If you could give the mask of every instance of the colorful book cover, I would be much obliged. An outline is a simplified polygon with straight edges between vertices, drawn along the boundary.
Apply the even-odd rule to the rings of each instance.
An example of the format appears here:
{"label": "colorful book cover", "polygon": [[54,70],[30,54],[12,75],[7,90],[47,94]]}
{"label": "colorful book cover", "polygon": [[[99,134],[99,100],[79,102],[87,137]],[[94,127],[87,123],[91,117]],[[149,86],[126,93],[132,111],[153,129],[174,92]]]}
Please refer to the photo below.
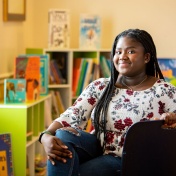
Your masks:
{"label": "colorful book cover", "polygon": [[48,79],[49,64],[49,60],[48,55],[40,55],[40,95],[47,95],[48,93],[48,87],[49,79],[48,81],[49,77]]}
{"label": "colorful book cover", "polygon": [[49,28],[48,35],[48,47],[51,48],[69,48],[70,39],[69,35],[70,27],[70,17],[69,12],[68,10],[54,9],[50,9],[48,13],[48,30]]}
{"label": "colorful book cover", "polygon": [[15,175],[13,173],[13,169],[12,154],[12,150],[11,137],[10,133],[5,133],[7,134],[0,134],[0,176],[11,176]]}
{"label": "colorful book cover", "polygon": [[[42,51],[42,49],[26,49],[26,53],[28,54],[24,55],[21,55],[21,57],[24,56],[22,57],[26,56],[24,57],[35,56],[40,57],[40,95],[47,95],[48,93],[48,85],[49,79],[48,75],[49,69],[49,59],[48,54],[40,54]],[[33,55],[32,53],[33,51]]]}
{"label": "colorful book cover", "polygon": [[15,72],[14,76],[16,79],[20,79],[21,78],[26,79],[26,96],[28,101],[36,100],[39,98],[40,94],[40,57],[38,56],[20,56],[16,58],[15,59]]}
{"label": "colorful book cover", "polygon": [[170,82],[171,83],[176,86],[176,59],[170,58],[158,58],[158,62],[161,70],[166,81]]}
{"label": "colorful book cover", "polygon": [[7,103],[22,103],[26,101],[26,80],[24,79],[5,79],[4,82],[4,102]]}
{"label": "colorful book cover", "polygon": [[80,17],[80,28],[79,45],[81,49],[98,49],[100,48],[101,38],[101,20],[99,16],[98,15],[88,14],[81,14]]}

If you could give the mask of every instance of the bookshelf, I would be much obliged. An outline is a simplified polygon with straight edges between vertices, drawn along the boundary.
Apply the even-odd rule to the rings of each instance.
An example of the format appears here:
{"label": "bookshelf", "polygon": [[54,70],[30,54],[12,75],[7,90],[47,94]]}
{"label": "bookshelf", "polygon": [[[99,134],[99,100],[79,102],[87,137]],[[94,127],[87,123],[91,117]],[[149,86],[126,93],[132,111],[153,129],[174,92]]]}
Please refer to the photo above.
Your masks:
{"label": "bookshelf", "polygon": [[110,54],[111,50],[109,49],[85,50],[87,49],[43,49],[43,54],[48,54],[49,56],[50,61],[54,59],[59,60],[64,54],[66,61],[67,65],[66,72],[66,84],[49,84],[49,90],[58,90],[61,94],[61,95],[65,108],[68,108],[73,102],[77,97],[79,95],[73,96],[72,87],[73,81],[75,81],[75,79],[73,76],[73,68],[74,60],[78,58],[85,59],[92,59],[97,63],[98,67],[98,71],[97,78],[99,78],[101,74],[100,73],[100,66],[99,68],[100,61],[100,57],[105,56],[103,57],[110,58]]}
{"label": "bookshelf", "polygon": [[26,175],[27,165],[29,166],[29,170],[30,176],[35,176],[35,156],[39,151],[43,156],[44,152],[42,145],[38,142],[38,137],[41,131],[45,130],[45,103],[46,101],[50,101],[51,96],[49,95],[45,95],[47,96],[41,96],[39,100],[27,103],[15,104],[4,104],[4,102],[0,102],[0,110],[1,118],[0,129],[0,133],[10,133],[12,138],[12,154],[13,168],[14,174],[15,176],[17,175],[22,176]]}

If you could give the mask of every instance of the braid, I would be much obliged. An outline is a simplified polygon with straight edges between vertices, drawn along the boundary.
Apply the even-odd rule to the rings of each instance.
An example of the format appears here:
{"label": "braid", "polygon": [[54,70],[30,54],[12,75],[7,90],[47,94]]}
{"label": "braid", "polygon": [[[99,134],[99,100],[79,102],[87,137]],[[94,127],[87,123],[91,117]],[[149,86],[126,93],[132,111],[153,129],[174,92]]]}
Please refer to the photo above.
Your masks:
{"label": "braid", "polygon": [[147,64],[146,69],[146,74],[149,75],[160,78],[160,79],[164,79],[157,60],[156,48],[152,38],[150,34],[143,30],[135,29],[130,29],[121,33],[115,38],[111,52],[110,59],[111,57],[111,75],[110,80],[99,101],[97,105],[95,110],[94,119],[95,133],[98,139],[100,139],[100,134],[103,133],[104,135],[104,140],[103,147],[105,150],[106,140],[106,130],[107,114],[108,108],[115,88],[114,86],[117,80],[119,74],[115,67],[113,63],[113,58],[115,54],[116,46],[119,39],[119,38],[127,36],[127,37],[134,38],[134,39],[142,44],[145,50],[145,53],[149,53],[150,55],[150,60]]}

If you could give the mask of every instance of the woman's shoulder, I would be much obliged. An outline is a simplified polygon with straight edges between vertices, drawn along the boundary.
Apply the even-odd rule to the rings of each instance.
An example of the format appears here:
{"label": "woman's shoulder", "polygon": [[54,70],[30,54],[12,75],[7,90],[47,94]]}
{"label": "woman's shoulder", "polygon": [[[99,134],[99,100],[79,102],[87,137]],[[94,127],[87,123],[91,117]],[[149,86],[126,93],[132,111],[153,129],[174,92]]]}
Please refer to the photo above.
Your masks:
{"label": "woman's shoulder", "polygon": [[159,79],[155,82],[154,86],[160,88],[172,88],[176,90],[176,86],[169,82],[164,80],[165,79]]}
{"label": "woman's shoulder", "polygon": [[100,78],[98,79],[97,79],[93,81],[88,85],[87,89],[91,91],[102,92],[104,91],[108,84],[110,80],[110,78]]}
{"label": "woman's shoulder", "polygon": [[110,78],[99,78],[95,80],[90,84],[98,85],[103,84],[101,85],[105,84],[103,85],[108,85],[109,81],[110,83]]}

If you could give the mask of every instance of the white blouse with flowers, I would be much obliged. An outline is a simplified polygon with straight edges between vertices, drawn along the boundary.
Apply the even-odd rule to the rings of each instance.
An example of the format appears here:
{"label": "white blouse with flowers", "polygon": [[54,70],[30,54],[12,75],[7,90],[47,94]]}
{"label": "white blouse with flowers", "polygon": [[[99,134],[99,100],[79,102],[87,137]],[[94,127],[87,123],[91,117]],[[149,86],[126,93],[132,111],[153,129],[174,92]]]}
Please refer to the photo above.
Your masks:
{"label": "white blouse with flowers", "polygon": [[[121,156],[122,154],[124,139],[126,133],[129,127],[134,123],[144,120],[150,120],[156,117],[160,117],[162,113],[167,112],[176,112],[176,87],[171,84],[160,79],[150,88],[142,91],[133,91],[125,89],[115,88],[114,94],[110,103],[107,118],[107,137],[105,153],[106,154],[110,153],[116,156]],[[55,120],[59,122],[65,127],[72,126],[81,129],[85,129],[87,122],[90,117],[94,120],[94,109],[102,94],[109,82],[109,78],[101,78],[91,83],[82,93],[73,105],[66,110],[61,116]],[[101,135],[101,142],[102,144],[104,139]]]}

